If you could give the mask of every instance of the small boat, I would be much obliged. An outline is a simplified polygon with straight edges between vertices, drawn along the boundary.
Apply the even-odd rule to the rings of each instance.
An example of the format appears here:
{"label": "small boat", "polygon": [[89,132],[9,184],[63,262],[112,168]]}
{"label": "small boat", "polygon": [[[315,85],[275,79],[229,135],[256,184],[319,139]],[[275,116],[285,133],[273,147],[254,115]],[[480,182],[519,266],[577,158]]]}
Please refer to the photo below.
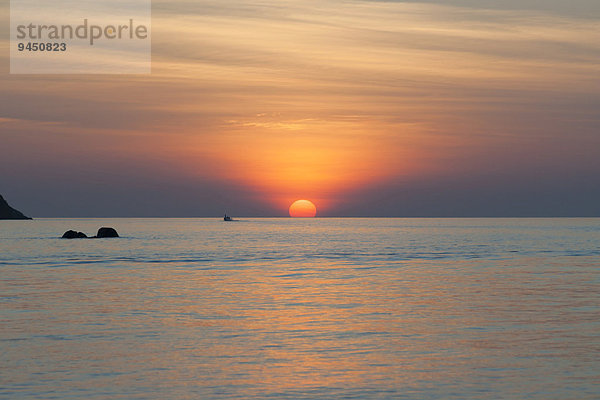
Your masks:
{"label": "small boat", "polygon": [[237,221],[232,218],[232,217],[227,215],[226,213],[223,218],[223,221],[228,222],[230,222]]}

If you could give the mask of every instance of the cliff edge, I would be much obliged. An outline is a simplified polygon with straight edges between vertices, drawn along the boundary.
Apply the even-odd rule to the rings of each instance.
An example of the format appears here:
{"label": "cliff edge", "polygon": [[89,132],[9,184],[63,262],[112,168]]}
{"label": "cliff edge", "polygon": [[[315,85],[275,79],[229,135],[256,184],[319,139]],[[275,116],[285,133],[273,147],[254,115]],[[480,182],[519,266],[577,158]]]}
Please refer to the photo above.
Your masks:
{"label": "cliff edge", "polygon": [[0,194],[0,219],[24,219],[28,220],[31,219],[23,214],[19,211],[11,207]]}

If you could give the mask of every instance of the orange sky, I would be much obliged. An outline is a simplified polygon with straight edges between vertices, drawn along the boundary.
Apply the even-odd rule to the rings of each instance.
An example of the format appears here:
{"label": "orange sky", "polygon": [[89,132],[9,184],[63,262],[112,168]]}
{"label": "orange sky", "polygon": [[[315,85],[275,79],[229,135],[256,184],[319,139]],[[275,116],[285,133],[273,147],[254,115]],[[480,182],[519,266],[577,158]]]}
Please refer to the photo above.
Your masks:
{"label": "orange sky", "polygon": [[[207,210],[216,210],[223,199],[247,195],[248,213],[284,215],[290,202],[299,198],[311,198],[326,215],[348,206],[353,196],[367,199],[377,188],[395,186],[397,193],[424,182],[440,183],[488,174],[493,180],[504,174],[543,180],[549,170],[591,175],[599,172],[598,107],[600,103],[600,33],[597,7],[589,5],[589,12],[573,12],[551,1],[542,9],[522,7],[506,1],[504,6],[479,8],[466,1],[437,3],[305,1],[228,2],[185,1],[153,3],[152,31],[153,55],[151,76],[54,75],[18,76],[7,74],[7,51],[2,52],[0,127],[5,145],[0,150],[3,170],[31,182],[42,181],[45,173],[85,192],[86,185],[99,184],[128,196],[127,180],[134,180],[149,189],[169,183],[178,194],[172,202],[185,197],[185,187],[204,187],[216,195],[196,202]],[[17,183],[20,179],[4,178],[2,190],[43,213],[43,209],[26,200],[32,194]],[[69,163],[80,165],[79,172],[64,170]],[[80,213],[101,211],[100,204]],[[158,205],[147,212],[162,213]],[[1,8],[6,22],[8,7]]]}

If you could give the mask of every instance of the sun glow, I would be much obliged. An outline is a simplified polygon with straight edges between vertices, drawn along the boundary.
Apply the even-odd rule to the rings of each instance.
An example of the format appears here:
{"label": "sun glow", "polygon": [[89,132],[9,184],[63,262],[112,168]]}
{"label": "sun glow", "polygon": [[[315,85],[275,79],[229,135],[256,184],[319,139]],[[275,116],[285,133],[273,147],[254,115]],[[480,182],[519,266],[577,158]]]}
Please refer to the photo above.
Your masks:
{"label": "sun glow", "polygon": [[289,213],[290,217],[315,217],[317,210],[315,205],[311,201],[305,200],[296,200],[289,208]]}

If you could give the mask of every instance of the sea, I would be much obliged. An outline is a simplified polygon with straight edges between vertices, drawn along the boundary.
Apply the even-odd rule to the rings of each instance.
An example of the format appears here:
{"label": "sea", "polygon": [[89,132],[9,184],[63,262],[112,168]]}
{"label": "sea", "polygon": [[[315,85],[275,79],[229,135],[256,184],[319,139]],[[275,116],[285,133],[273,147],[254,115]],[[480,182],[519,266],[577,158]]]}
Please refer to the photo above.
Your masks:
{"label": "sea", "polygon": [[[0,399],[545,399],[600,399],[600,219],[544,219],[262,218],[243,218],[235,223],[216,218],[159,219],[38,219],[31,221],[0,221]],[[121,238],[99,239],[59,239],[69,228],[93,235],[102,226],[115,227]]]}

